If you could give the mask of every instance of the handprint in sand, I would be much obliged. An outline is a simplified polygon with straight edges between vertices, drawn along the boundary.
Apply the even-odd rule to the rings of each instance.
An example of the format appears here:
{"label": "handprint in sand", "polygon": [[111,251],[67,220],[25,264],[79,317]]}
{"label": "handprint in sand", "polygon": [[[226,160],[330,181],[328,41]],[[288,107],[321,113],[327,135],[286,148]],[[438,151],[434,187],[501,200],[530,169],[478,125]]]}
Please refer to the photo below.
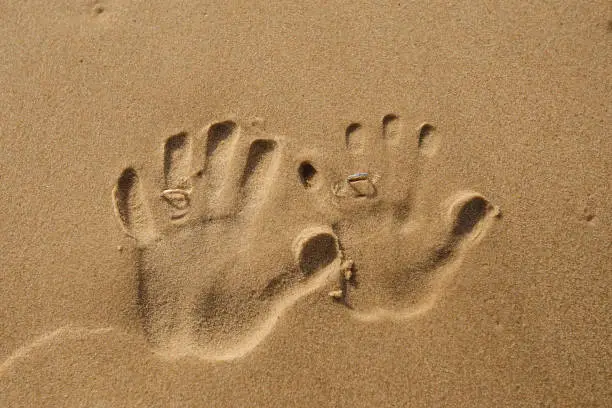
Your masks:
{"label": "handprint in sand", "polygon": [[425,123],[413,131],[405,130],[399,115],[388,114],[380,122],[369,128],[360,123],[349,124],[342,135],[337,136],[334,150],[340,154],[327,162],[318,157],[303,161],[299,168],[300,177],[305,188],[318,203],[319,212],[329,215],[327,221],[336,235],[344,254],[353,264],[353,270],[340,276],[337,288],[329,294],[351,309],[357,318],[368,320],[387,318],[406,318],[429,310],[447,281],[460,264],[464,254],[484,236],[492,222],[501,212],[482,195],[471,191],[460,191],[443,203],[430,203],[421,192],[422,183],[426,183],[429,172],[436,170],[428,163],[440,147],[434,125]]}
{"label": "handprint in sand", "polygon": [[[264,135],[257,125],[241,125],[228,119],[211,125],[193,137],[184,132],[166,139],[157,176],[146,177],[133,167],[126,168],[120,176],[113,193],[113,201],[120,224],[135,241],[133,255],[137,273],[139,307],[147,338],[161,354],[170,357],[194,355],[210,359],[229,359],[242,356],[253,348],[270,332],[279,316],[298,299],[334,280],[342,261],[339,246],[330,227],[297,218],[282,192],[287,189],[282,176],[296,175],[281,138]],[[301,190],[296,178],[290,178],[296,193]]]}

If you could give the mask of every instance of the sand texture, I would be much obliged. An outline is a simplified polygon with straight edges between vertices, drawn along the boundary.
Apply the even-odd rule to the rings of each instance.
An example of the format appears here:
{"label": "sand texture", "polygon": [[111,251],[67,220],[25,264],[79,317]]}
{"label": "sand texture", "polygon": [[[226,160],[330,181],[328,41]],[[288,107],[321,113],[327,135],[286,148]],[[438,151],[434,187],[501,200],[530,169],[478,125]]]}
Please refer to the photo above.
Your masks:
{"label": "sand texture", "polygon": [[604,407],[612,405],[612,242],[611,209],[612,4],[608,2],[306,2],[129,2],[89,0],[3,4],[0,31],[0,140],[0,238],[0,407]]}

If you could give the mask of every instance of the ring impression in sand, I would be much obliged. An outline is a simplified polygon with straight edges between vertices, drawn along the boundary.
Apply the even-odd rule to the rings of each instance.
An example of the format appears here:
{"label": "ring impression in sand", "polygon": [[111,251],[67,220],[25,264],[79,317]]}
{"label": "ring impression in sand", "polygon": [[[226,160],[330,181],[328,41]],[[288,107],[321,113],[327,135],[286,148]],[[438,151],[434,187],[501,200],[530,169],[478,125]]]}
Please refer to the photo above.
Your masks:
{"label": "ring impression in sand", "polygon": [[359,319],[406,318],[428,310],[447,279],[460,262],[463,253],[478,241],[499,211],[478,193],[461,192],[445,203],[445,214],[439,217],[424,217],[414,210],[421,175],[438,147],[433,125],[424,124],[415,132],[405,132],[398,115],[385,115],[377,131],[355,122],[347,127],[338,149],[342,155],[326,165],[321,157],[290,153],[282,138],[268,135],[256,125],[239,125],[234,119],[211,124],[194,136],[181,132],[164,141],[162,174],[148,183],[133,166],[124,169],[112,194],[116,213],[124,232],[135,239],[134,259],[138,282],[138,301],[147,338],[159,353],[170,358],[193,355],[208,359],[224,360],[244,356],[270,333],[280,315],[300,298],[320,289]]}

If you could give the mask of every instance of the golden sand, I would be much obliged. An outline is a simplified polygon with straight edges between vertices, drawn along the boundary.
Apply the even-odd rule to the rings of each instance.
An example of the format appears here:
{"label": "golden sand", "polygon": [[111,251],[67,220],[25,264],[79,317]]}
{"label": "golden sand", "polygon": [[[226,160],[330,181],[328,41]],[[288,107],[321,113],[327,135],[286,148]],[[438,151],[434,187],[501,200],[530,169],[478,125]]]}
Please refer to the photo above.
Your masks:
{"label": "golden sand", "polygon": [[610,340],[611,226],[610,48],[612,11],[608,2],[497,3],[399,2],[215,2],[215,4],[98,1],[18,3],[2,5],[1,43],[0,184],[3,194],[0,228],[0,407],[189,406],[198,407],[609,406],[612,369]]}

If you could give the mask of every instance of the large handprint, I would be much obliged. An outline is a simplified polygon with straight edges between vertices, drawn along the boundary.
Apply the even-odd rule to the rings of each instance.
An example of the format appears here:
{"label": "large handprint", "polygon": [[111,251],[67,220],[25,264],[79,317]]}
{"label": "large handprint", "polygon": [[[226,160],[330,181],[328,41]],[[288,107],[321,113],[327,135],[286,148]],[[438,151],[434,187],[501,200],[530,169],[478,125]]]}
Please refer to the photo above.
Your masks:
{"label": "large handprint", "polygon": [[295,166],[285,151],[282,138],[265,136],[255,124],[241,126],[230,120],[210,125],[194,137],[182,132],[167,139],[164,146],[163,170],[159,176],[144,177],[132,167],[125,168],[113,192],[113,200],[118,218],[126,233],[135,239],[134,259],[138,275],[138,297],[141,315],[148,338],[158,351],[169,357],[193,355],[211,359],[231,359],[245,354],[258,344],[271,330],[281,313],[301,297],[336,280],[343,258],[331,228],[290,212],[283,191],[292,190],[303,195],[295,171]]}

